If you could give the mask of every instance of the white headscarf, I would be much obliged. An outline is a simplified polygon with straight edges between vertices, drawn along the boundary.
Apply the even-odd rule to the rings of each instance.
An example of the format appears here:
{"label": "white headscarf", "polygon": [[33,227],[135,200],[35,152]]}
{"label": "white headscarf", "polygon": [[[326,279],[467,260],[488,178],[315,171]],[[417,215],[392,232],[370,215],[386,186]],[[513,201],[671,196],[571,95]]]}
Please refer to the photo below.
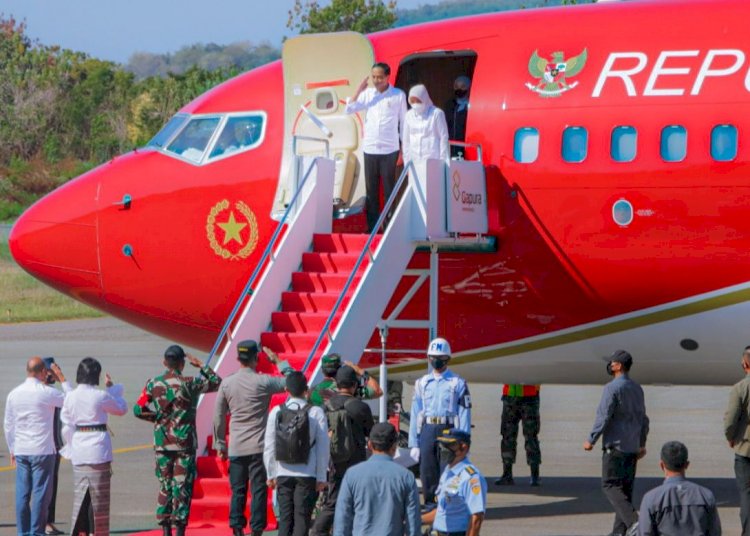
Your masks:
{"label": "white headscarf", "polygon": [[409,92],[409,102],[412,97],[416,97],[422,102],[423,106],[410,104],[417,114],[422,115],[426,115],[433,106],[433,103],[424,84],[419,84],[412,87]]}

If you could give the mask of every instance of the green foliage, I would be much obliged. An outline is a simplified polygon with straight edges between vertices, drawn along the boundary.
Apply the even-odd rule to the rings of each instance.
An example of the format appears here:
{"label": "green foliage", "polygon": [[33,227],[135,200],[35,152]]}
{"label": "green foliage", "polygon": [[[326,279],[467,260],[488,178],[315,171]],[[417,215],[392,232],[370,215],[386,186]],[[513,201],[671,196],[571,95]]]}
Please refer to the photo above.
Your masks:
{"label": "green foliage", "polygon": [[371,33],[392,27],[396,19],[396,0],[385,1],[381,0],[332,0],[330,4],[322,8],[317,0],[295,0],[295,4],[289,13],[288,27],[301,33],[315,33],[332,32],[349,30],[364,33]]}

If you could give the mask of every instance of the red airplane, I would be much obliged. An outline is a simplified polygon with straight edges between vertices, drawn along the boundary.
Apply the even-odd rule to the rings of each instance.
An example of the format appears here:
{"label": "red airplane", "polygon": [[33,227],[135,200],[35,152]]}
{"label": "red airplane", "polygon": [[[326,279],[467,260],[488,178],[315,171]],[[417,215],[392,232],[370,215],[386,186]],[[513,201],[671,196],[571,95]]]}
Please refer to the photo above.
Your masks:
{"label": "red airplane", "polygon": [[[604,380],[602,356],[624,347],[635,356],[640,381],[697,384],[725,384],[736,380],[739,355],[749,341],[743,333],[750,308],[750,219],[744,213],[750,194],[746,119],[750,110],[750,36],[745,28],[750,6],[745,0],[664,0],[612,3],[488,14],[396,29],[362,37],[350,33],[291,39],[282,60],[240,75],[188,103],[145,148],[120,156],[56,190],[27,210],[11,231],[10,247],[16,261],[36,278],[90,305],[159,335],[206,350],[211,348],[257,266],[295,191],[293,154],[319,151],[312,137],[327,138],[334,161],[334,228],[313,238],[311,251],[292,261],[291,286],[271,300],[257,337],[311,374],[324,345],[312,349],[329,317],[340,322],[345,308],[330,314],[367,239],[361,212],[364,188],[360,171],[362,115],[346,115],[342,110],[375,59],[392,65],[391,83],[405,90],[421,81],[439,106],[452,97],[454,78],[467,74],[472,80],[466,135],[468,161],[479,155],[486,178],[487,232],[472,245],[466,236],[440,242],[432,317],[429,284],[412,290],[431,254],[418,248],[397,271],[400,281],[371,315],[392,320],[387,342],[389,374],[409,380],[423,373],[428,330],[404,329],[410,320],[432,318],[433,332],[451,341],[454,369],[472,382],[590,383]],[[357,270],[343,300],[346,307],[367,275],[367,262]],[[375,322],[360,325],[371,349],[381,350]],[[380,362],[380,352],[365,351],[359,363],[372,368]],[[263,260],[261,275],[266,278],[281,264]],[[368,248],[386,249],[387,233]]]}

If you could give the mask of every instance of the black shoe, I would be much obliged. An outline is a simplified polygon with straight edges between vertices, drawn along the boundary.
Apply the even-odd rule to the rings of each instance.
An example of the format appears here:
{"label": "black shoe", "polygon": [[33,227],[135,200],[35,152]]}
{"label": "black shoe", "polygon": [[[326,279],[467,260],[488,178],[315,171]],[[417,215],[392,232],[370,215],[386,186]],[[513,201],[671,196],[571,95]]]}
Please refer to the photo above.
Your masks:
{"label": "black shoe", "polygon": [[508,485],[514,485],[514,480],[512,476],[513,475],[504,475],[494,481],[494,484],[499,486]]}
{"label": "black shoe", "polygon": [[163,536],[172,536],[171,525],[168,523],[164,523],[166,524],[162,524]]}
{"label": "black shoe", "polygon": [[244,532],[243,528],[239,527],[232,527],[233,532],[233,536],[244,536]]}
{"label": "black shoe", "polygon": [[186,525],[180,524],[176,524],[175,527],[175,536],[185,536]]}
{"label": "black shoe", "polygon": [[262,536],[262,535],[264,531],[262,530],[253,530],[252,532],[252,536]]}
{"label": "black shoe", "polygon": [[539,470],[539,465],[532,465],[531,468],[531,476],[530,485],[533,487],[539,487],[541,483],[540,481]]}

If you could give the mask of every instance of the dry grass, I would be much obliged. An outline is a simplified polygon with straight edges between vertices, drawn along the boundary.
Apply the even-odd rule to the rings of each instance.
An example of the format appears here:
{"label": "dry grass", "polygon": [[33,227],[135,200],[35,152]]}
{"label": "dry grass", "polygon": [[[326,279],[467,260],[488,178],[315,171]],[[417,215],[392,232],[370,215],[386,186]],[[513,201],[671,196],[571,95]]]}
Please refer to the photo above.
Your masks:
{"label": "dry grass", "polygon": [[97,317],[103,314],[44,285],[29,275],[14,263],[8,249],[8,245],[0,238],[0,323],[11,323]]}

